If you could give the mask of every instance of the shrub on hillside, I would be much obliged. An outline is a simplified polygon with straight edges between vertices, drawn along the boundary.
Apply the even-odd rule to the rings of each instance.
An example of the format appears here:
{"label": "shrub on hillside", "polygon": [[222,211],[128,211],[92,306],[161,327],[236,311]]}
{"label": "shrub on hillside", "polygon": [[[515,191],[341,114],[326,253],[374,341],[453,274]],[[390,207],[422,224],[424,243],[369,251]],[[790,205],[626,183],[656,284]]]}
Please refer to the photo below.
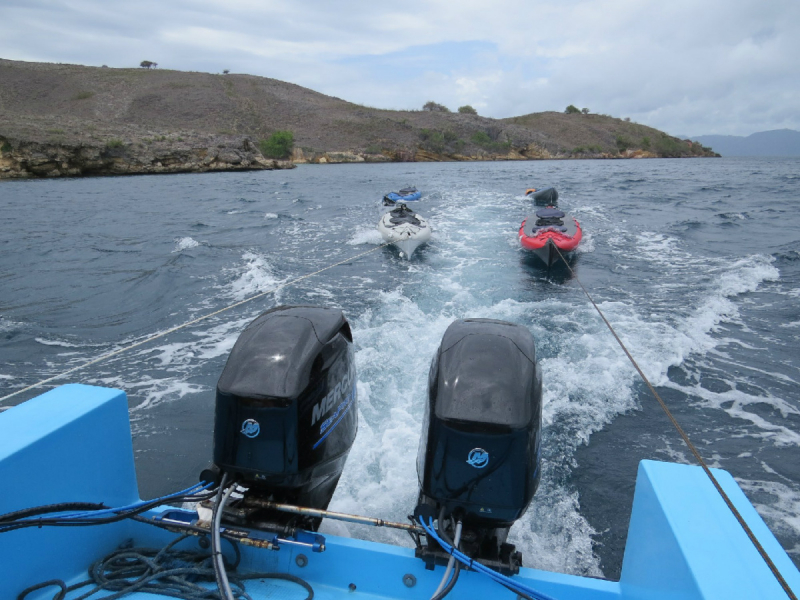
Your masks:
{"label": "shrub on hillside", "polygon": [[565,113],[568,114],[579,114],[582,112],[577,107],[571,104],[565,109]]}
{"label": "shrub on hillside", "polygon": [[423,142],[422,147],[427,150],[437,153],[443,153],[446,145],[444,135],[441,131],[426,129],[422,129],[419,134],[420,138]]}
{"label": "shrub on hillside", "polygon": [[478,131],[473,134],[470,140],[475,144],[490,152],[508,152],[511,148],[511,143],[509,140],[503,141],[499,141],[501,130],[495,127],[491,127],[488,131]]}
{"label": "shrub on hillside", "polygon": [[115,149],[124,147],[124,143],[122,140],[118,139],[111,139],[106,142],[106,147],[109,149]]}
{"label": "shrub on hillside", "polygon": [[463,150],[465,143],[462,139],[458,138],[457,134],[449,129],[442,131],[431,129],[421,129],[419,135],[422,142],[421,147],[426,150],[436,153],[443,154],[448,154],[459,153]]}
{"label": "shrub on hillside", "polygon": [[276,131],[268,139],[260,141],[259,147],[263,155],[268,158],[279,159],[285,159],[290,157],[293,149],[294,140],[292,131]]}
{"label": "shrub on hillside", "polygon": [[472,106],[468,105],[465,105],[458,108],[458,112],[462,114],[467,114],[476,115],[478,114],[476,110]]}
{"label": "shrub on hillside", "polygon": [[486,146],[492,143],[491,139],[487,133],[483,131],[479,131],[474,133],[471,139],[471,141],[477,145],[482,146]]}
{"label": "shrub on hillside", "polygon": [[688,145],[675,138],[666,135],[662,135],[655,141],[655,151],[662,157],[679,157],[691,153]]}
{"label": "shrub on hillside", "polygon": [[498,125],[490,125],[485,128],[486,133],[493,142],[498,142],[500,138],[503,131],[502,127]]}
{"label": "shrub on hillside", "polygon": [[445,106],[432,101],[427,101],[423,106],[423,110],[427,111],[436,112],[443,112],[448,113],[451,111]]}

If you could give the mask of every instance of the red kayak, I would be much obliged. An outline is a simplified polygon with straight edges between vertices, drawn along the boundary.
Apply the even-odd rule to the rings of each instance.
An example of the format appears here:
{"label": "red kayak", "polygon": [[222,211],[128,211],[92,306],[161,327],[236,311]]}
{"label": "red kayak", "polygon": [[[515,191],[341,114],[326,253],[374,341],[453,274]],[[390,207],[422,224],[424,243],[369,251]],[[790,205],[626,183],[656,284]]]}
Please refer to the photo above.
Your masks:
{"label": "red kayak", "polygon": [[574,218],[555,207],[549,205],[548,207],[538,208],[535,213],[529,216],[523,221],[519,231],[519,239],[522,246],[531,251],[549,267],[558,261],[559,253],[563,254],[575,251],[582,238],[582,231],[580,226]]}

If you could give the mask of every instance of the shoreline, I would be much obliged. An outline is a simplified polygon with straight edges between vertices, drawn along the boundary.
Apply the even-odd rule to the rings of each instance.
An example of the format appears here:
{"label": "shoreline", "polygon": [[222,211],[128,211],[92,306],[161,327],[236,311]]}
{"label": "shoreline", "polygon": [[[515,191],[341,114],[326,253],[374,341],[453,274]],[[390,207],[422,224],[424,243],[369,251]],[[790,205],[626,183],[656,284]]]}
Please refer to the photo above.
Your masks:
{"label": "shoreline", "polygon": [[[297,148],[290,160],[266,159],[249,137],[232,140],[204,140],[210,143],[177,146],[136,142],[107,143],[103,146],[83,143],[17,141],[14,145],[0,136],[0,181],[78,177],[246,171],[291,169],[300,164],[374,164],[434,162],[488,162],[566,160],[629,160],[659,158],[668,158],[644,150],[628,150],[622,153],[568,154],[552,154],[540,148],[512,150],[505,154],[463,155],[455,154],[437,154],[421,149],[373,154],[355,151],[340,151],[305,153]],[[690,156],[681,158],[712,158],[709,156]]]}
{"label": "shoreline", "polygon": [[198,140],[191,144],[175,146],[166,138],[155,143],[131,142],[114,139],[104,145],[88,144],[82,141],[72,143],[47,141],[43,142],[28,141],[12,143],[7,139],[0,137],[0,180],[16,180],[76,177],[221,172],[290,169],[296,166],[289,160],[266,159],[249,137],[231,139],[213,138]]}

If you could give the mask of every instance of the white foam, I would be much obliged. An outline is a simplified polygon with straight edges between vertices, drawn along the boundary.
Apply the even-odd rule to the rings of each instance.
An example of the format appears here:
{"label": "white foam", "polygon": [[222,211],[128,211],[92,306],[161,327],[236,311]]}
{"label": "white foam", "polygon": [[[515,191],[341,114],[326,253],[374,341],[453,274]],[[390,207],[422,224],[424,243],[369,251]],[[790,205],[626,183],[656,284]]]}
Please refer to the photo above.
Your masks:
{"label": "white foam", "polygon": [[272,220],[277,219],[279,218],[277,214],[276,213],[272,213],[269,212],[265,213],[264,218],[266,220]]}
{"label": "white foam", "polygon": [[42,338],[37,337],[34,338],[37,343],[48,346],[54,346],[68,348],[76,348],[85,347],[82,345],[67,342],[60,340],[49,340]]}
{"label": "white foam", "polygon": [[[451,299],[426,313],[400,289],[380,293],[380,307],[367,312],[353,322],[359,385],[359,433],[330,508],[336,510],[377,516],[402,522],[417,500],[416,460],[430,361],[447,327],[454,319],[475,316],[504,319],[527,324],[536,334],[535,313],[552,309],[544,303],[527,303],[508,300],[486,306],[456,276],[444,277],[436,273],[437,285]],[[565,355],[541,361],[546,385],[544,408],[546,429],[556,421],[572,420],[567,445],[575,447],[587,439],[589,430],[597,429],[619,412],[634,406],[629,387],[634,371],[614,352],[613,341],[604,341],[590,348],[576,349],[572,343],[565,344]],[[528,564],[558,571],[601,576],[598,561],[592,557],[592,529],[581,515],[576,492],[553,482],[564,479],[549,473],[529,512],[512,530],[511,540],[529,557]],[[373,530],[347,526],[351,535],[410,546],[408,535],[391,530]],[[582,308],[571,318],[585,318],[586,308]]]}
{"label": "white foam", "polygon": [[8,332],[22,327],[21,323],[13,321],[5,317],[0,316],[0,332]]}
{"label": "white foam", "polygon": [[[416,503],[416,481],[415,460],[421,425],[421,418],[429,361],[450,319],[442,317],[431,319],[399,291],[381,292],[381,306],[376,313],[367,312],[353,321],[358,376],[359,412],[359,432],[332,504],[332,510],[377,515],[394,520],[405,521],[405,516]],[[352,534],[409,546],[411,540],[406,534],[391,530],[360,531],[352,527]]]}
{"label": "white foam", "polygon": [[593,552],[593,537],[597,533],[580,514],[580,506],[577,492],[566,490],[544,478],[527,514],[511,528],[509,542],[514,543],[524,554],[525,566],[549,571],[562,572],[584,576],[599,577],[603,576],[599,563]]}
{"label": "white foam", "polygon": [[636,235],[636,241],[637,245],[636,250],[639,256],[644,259],[652,262],[670,265],[685,264],[694,260],[692,256],[683,250],[681,242],[676,238],[659,233],[644,231]]}
{"label": "white foam", "polygon": [[[762,481],[737,478],[737,482],[754,505],[759,513],[766,521],[771,529],[778,534],[785,533],[789,537],[797,538],[800,534],[800,492],[787,485],[777,481]],[[796,548],[787,550],[796,556],[800,555],[800,549]]]}
{"label": "white foam", "polygon": [[610,213],[606,207],[591,205],[584,205],[573,209],[570,211],[573,215],[580,216],[579,222],[585,216],[593,220],[604,221],[609,221],[613,213]]}
{"label": "white foam", "polygon": [[[634,356],[649,352],[648,348],[654,347],[659,358],[652,373],[654,385],[663,385],[667,383],[666,371],[671,366],[677,366],[692,354],[704,355],[728,342],[717,335],[722,324],[731,323],[741,326],[737,297],[757,290],[762,282],[778,280],[780,274],[771,256],[753,255],[733,261],[691,256],[677,238],[650,232],[637,234],[635,251],[638,257],[656,265],[656,269],[663,274],[649,289],[656,296],[637,299],[643,310],[648,303],[660,311],[653,311],[643,322],[643,327],[659,329],[660,336],[644,336],[647,343]],[[680,296],[683,305],[689,302],[689,314],[675,314],[675,295]],[[688,288],[684,282],[698,271],[704,274],[702,280],[692,276],[693,284]],[[627,252],[626,245],[621,243],[619,253]],[[637,338],[633,329],[631,338]]]}
{"label": "white foam", "polygon": [[176,244],[175,248],[172,252],[174,253],[183,251],[184,250],[196,247],[200,245],[197,241],[190,237],[185,237],[176,239]]}
{"label": "white foam", "polygon": [[134,353],[138,361],[155,362],[158,367],[165,368],[173,371],[194,366],[198,362],[205,362],[228,354],[232,348],[241,332],[252,319],[253,315],[246,315],[230,320],[225,320],[225,316],[218,317],[203,328],[192,332],[192,339],[181,342],[171,342],[150,348],[146,347]]}
{"label": "white foam", "polygon": [[722,392],[712,392],[699,385],[679,385],[668,381],[665,386],[675,389],[701,400],[703,407],[723,410],[732,417],[751,424],[754,428],[747,428],[750,432],[741,434],[768,442],[774,446],[800,446],[800,434],[789,427],[780,420],[773,422],[757,413],[746,410],[750,406],[767,404],[781,414],[783,420],[789,415],[800,415],[800,411],[784,399],[771,395],[757,396],[735,389]]}
{"label": "white foam", "polygon": [[[755,292],[763,281],[777,281],[779,273],[772,263],[774,258],[755,255],[711,270],[712,277],[705,283],[705,295],[701,297],[692,313],[677,319],[677,325],[657,321],[656,314],[644,321],[631,311],[626,315],[608,302],[600,305],[653,385],[679,390],[707,408],[721,410],[749,425],[747,435],[759,438],[777,446],[800,445],[800,435],[778,419],[773,421],[747,408],[759,404],[767,404],[784,418],[800,413],[788,400],[765,393],[758,395],[736,389],[736,381],[729,382],[732,388],[726,391],[710,391],[698,383],[679,384],[670,380],[667,375],[669,367],[681,365],[691,356],[700,357],[719,353],[731,340],[717,335],[723,323],[740,323],[739,309],[735,300],[740,295]],[[677,252],[670,241],[657,236],[647,240],[664,253]],[[764,373],[765,376],[792,384],[797,383],[781,373]],[[748,369],[755,371],[755,367],[748,365]],[[738,340],[736,345],[743,346]]]}
{"label": "white foam", "polygon": [[209,390],[205,386],[188,383],[181,377],[155,379],[146,377],[138,381],[125,384],[124,389],[135,390],[136,395],[144,399],[130,410],[132,421],[145,416],[146,411],[163,402],[179,400],[187,395],[200,393]]}
{"label": "white foam", "polygon": [[381,245],[383,241],[381,234],[374,226],[370,228],[361,228],[357,230],[347,242],[348,245],[360,245],[364,244],[377,245]]}
{"label": "white foam", "polygon": [[590,233],[584,232],[582,236],[581,241],[577,248],[575,249],[576,254],[587,254],[595,252],[595,239],[594,235]]}
{"label": "white foam", "polygon": [[726,322],[738,322],[739,310],[733,298],[745,293],[754,292],[763,281],[776,281],[779,277],[779,270],[772,265],[773,257],[754,256],[741,259],[716,275],[707,285],[707,295],[691,315],[682,322],[681,331],[683,339],[682,354],[686,357],[690,352],[702,354],[718,346],[722,341],[709,334],[717,331],[720,324]]}
{"label": "white foam", "polygon": [[[101,374],[86,382],[127,390],[132,403],[130,411],[135,434],[145,434],[151,426],[148,420],[149,411],[162,404],[179,401],[187,396],[210,391],[207,386],[190,382],[189,378],[196,370],[198,365],[227,356],[244,327],[251,321],[259,309],[254,307],[250,312],[232,319],[225,315],[211,318],[203,327],[191,330],[191,338],[174,342],[171,337],[163,338],[164,343],[152,347],[148,345],[109,361]],[[148,373],[155,369],[158,375],[153,376]],[[127,345],[131,339],[121,345]]]}
{"label": "white foam", "polygon": [[225,286],[227,293],[237,300],[242,300],[256,294],[275,289],[281,281],[273,273],[273,267],[266,256],[252,251],[244,252],[242,257],[244,264],[228,270],[236,275],[234,280]]}

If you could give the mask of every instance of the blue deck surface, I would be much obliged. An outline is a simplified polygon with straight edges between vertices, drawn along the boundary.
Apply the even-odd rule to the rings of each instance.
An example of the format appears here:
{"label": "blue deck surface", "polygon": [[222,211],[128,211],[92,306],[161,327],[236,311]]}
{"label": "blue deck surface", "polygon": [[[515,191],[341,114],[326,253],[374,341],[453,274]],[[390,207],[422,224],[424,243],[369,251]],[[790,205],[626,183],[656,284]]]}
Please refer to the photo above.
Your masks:
{"label": "blue deck surface", "polygon": [[395,202],[402,202],[415,201],[420,200],[421,196],[421,192],[417,191],[410,194],[403,195],[395,192],[388,193],[384,196]]}
{"label": "blue deck surface", "polygon": [[[701,469],[691,466],[642,460],[639,470],[620,583],[523,568],[517,580],[558,600],[667,599],[777,599],[787,597]],[[0,414],[0,514],[32,506],[65,501],[103,502],[109,506],[123,506],[138,500],[126,396],[119,390],[69,384],[51,391]],[[242,547],[241,571],[293,573],[312,584],[316,598],[383,598],[428,599],[437,586],[443,570],[426,571],[411,549],[327,535],[325,553],[303,552],[309,560],[303,569],[294,562],[299,550],[285,547],[278,551]],[[89,527],[25,529],[0,534],[0,599],[13,599],[28,586],[57,577],[71,584],[85,579],[88,566],[129,539],[139,546],[162,547],[175,535],[143,523],[128,520],[113,524]],[[800,590],[800,574],[730,475],[724,471],[713,472],[793,589]],[[514,598],[513,594],[478,573],[464,571],[450,597],[467,599]],[[246,590],[254,598],[305,598],[305,590],[290,582],[248,581]],[[28,595],[28,600],[52,599],[57,589],[53,587]],[[161,598],[137,592],[127,597],[137,600]],[[181,543],[187,548],[198,549],[197,537]],[[402,579],[411,573],[417,584],[407,588]]]}

